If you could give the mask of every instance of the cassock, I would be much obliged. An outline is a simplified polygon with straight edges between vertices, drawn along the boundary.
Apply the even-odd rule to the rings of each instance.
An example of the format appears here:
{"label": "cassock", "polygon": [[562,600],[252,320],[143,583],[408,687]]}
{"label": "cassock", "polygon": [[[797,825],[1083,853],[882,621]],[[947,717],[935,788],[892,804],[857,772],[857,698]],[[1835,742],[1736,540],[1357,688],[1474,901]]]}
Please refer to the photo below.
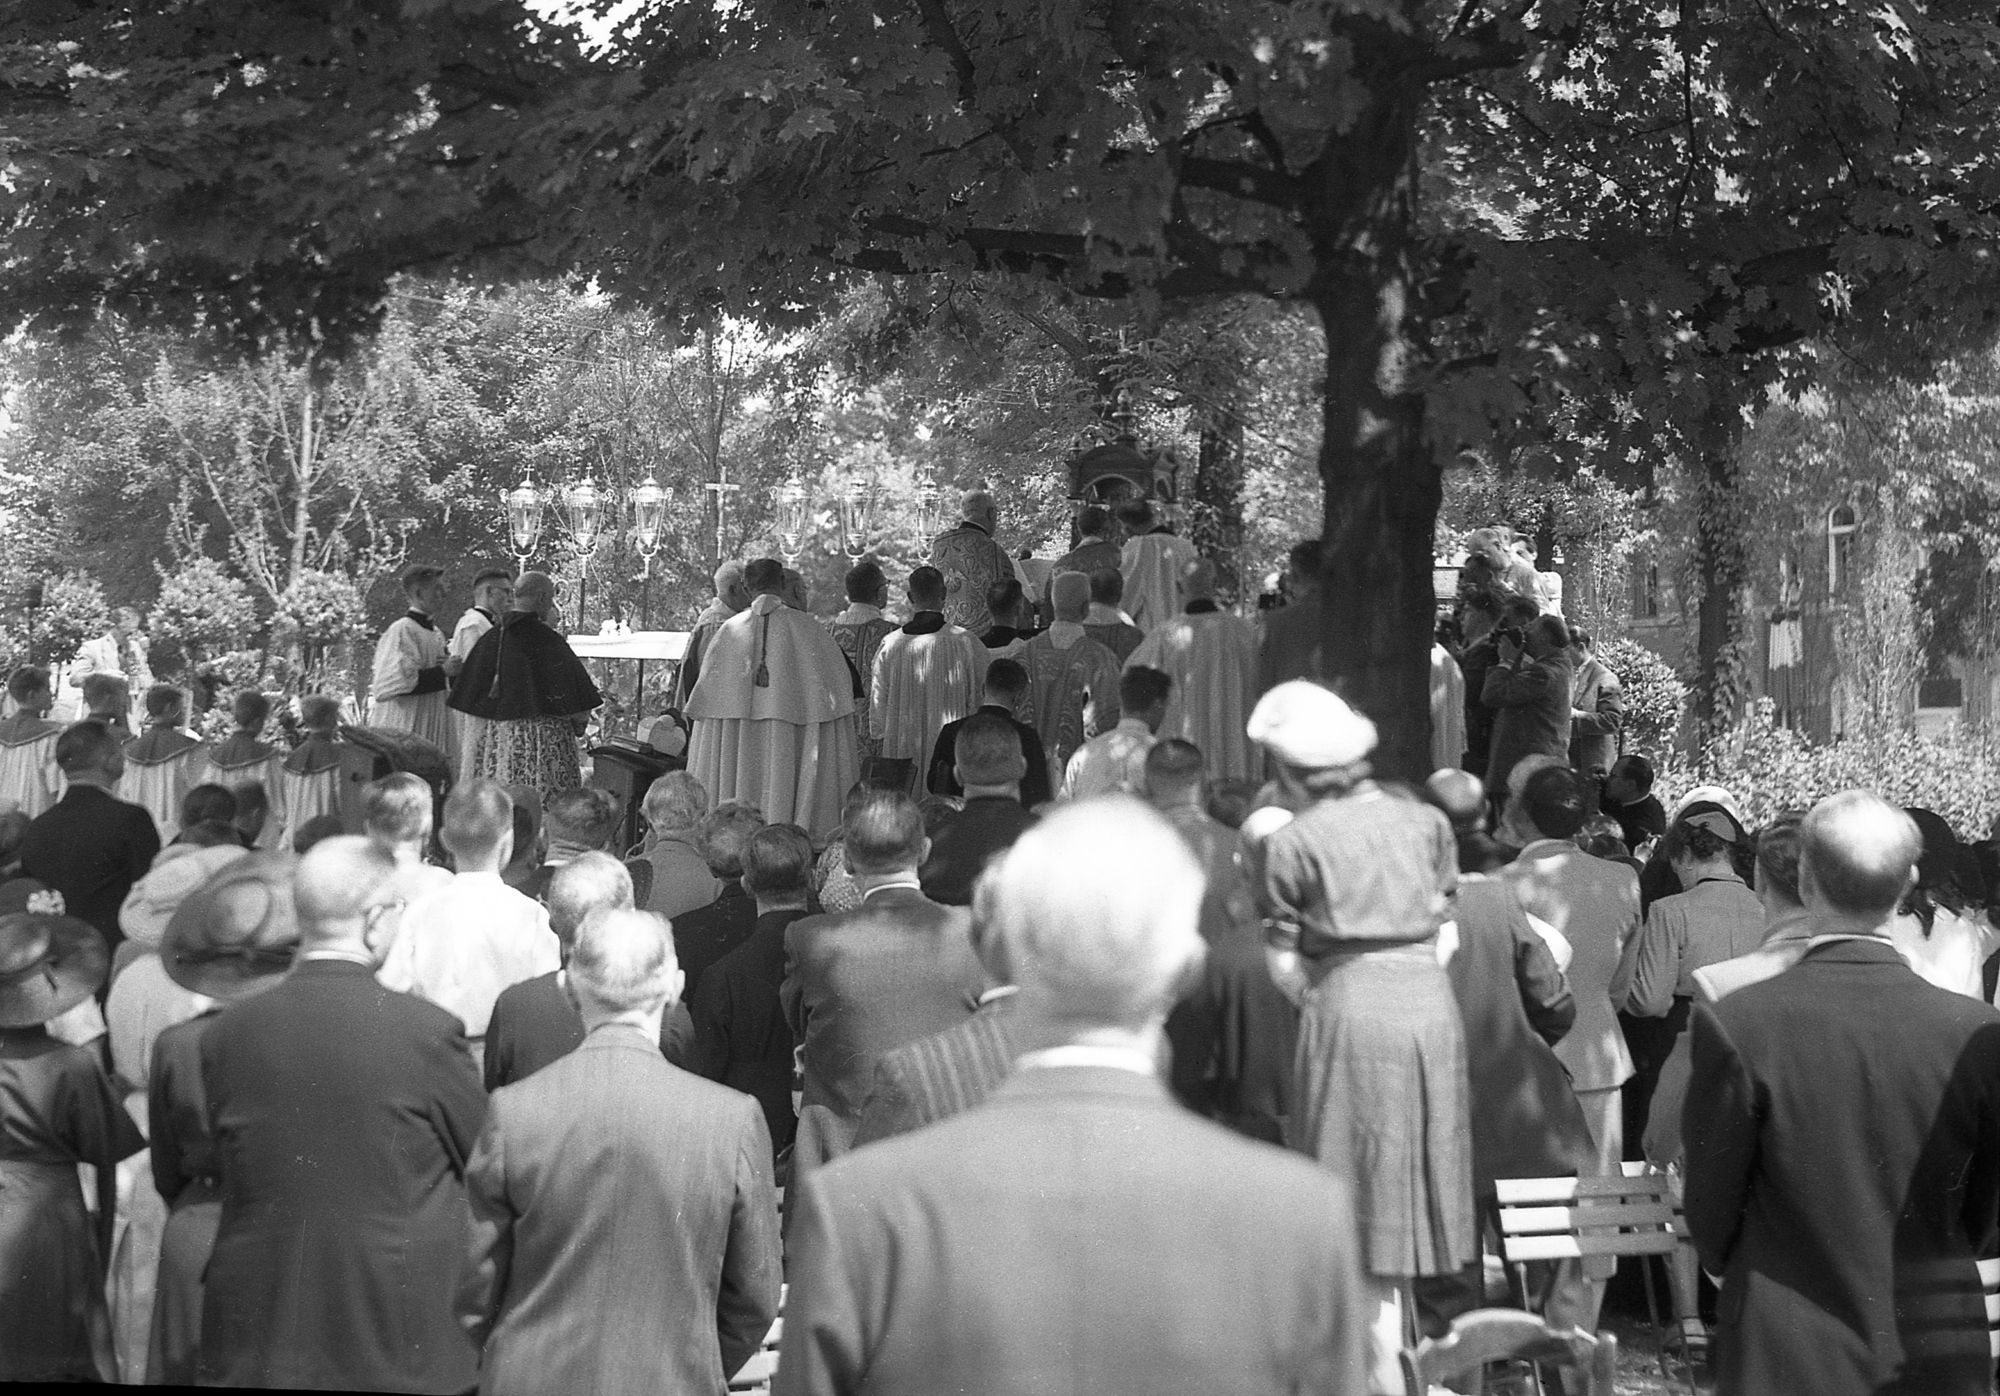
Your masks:
{"label": "cassock", "polygon": [[1246,733],[1248,717],[1258,695],[1255,691],[1259,636],[1253,622],[1214,608],[1212,603],[1195,603],[1209,608],[1156,626],[1126,660],[1126,667],[1145,666],[1164,672],[1173,680],[1166,715],[1157,735],[1161,738],[1182,738],[1200,747],[1210,778],[1251,779],[1260,776],[1263,763]]}
{"label": "cassock", "polygon": [[851,603],[846,609],[827,624],[827,628],[864,684],[864,691],[857,717],[864,758],[880,754],[870,733],[868,685],[875,658],[885,638],[899,629],[897,623],[885,616],[880,608],[864,603]]}
{"label": "cassock", "polygon": [[182,802],[209,766],[209,747],[186,733],[171,728],[152,727],[124,745],[125,767],[117,788],[118,798],[148,810],[163,844],[177,837]]}
{"label": "cassock", "polygon": [[984,645],[963,628],[946,624],[940,612],[920,612],[910,623],[883,639],[873,666],[869,712],[870,736],[877,741],[882,758],[910,761],[910,792],[920,797],[925,787],[926,763],[942,727],[966,717],[979,707],[989,655]]}
{"label": "cassock", "polygon": [[603,702],[596,685],[563,636],[532,612],[512,610],[473,647],[450,699],[450,708],[486,720],[477,740],[472,765],[462,776],[486,776],[505,784],[534,788],[545,799],[555,791],[582,785],[575,732],[569,720],[592,712]]}
{"label": "cassock", "polygon": [[1124,580],[1123,607],[1136,626],[1148,632],[1180,615],[1183,608],[1182,575],[1200,557],[1192,543],[1162,529],[1127,540],[1121,552],[1120,567]]}
{"label": "cassock", "polygon": [[447,653],[447,640],[428,615],[412,609],[389,626],[379,641],[374,655],[370,723],[375,726],[409,731],[437,746],[449,761],[457,751],[446,701],[446,679],[443,666]]}
{"label": "cassock", "polygon": [[258,741],[251,733],[238,731],[209,748],[205,766],[196,777],[196,784],[220,784],[233,791],[239,784],[256,783],[263,788],[268,804],[268,815],[257,845],[261,849],[283,847],[284,823],[281,810],[282,773],[286,754],[272,745]]}
{"label": "cassock", "polygon": [[11,802],[32,820],[52,807],[60,794],[61,776],[54,762],[54,746],[65,725],[23,712],[0,722],[0,802]]}
{"label": "cassock", "polygon": [[777,596],[765,594],[719,628],[703,657],[700,674],[684,710],[694,725],[688,752],[688,770],[708,787],[716,803],[737,799],[756,805],[770,823],[794,822],[817,838],[836,828],[847,791],[859,777],[860,763],[853,674],[838,644],[812,616],[785,606]]}

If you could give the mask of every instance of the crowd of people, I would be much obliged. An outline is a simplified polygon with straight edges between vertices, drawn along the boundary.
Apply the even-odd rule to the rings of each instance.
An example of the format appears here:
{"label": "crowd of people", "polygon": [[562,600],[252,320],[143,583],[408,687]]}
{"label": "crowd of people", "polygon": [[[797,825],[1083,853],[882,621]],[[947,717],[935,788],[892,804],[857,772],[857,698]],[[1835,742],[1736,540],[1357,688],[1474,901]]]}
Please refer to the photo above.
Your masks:
{"label": "crowd of people", "polygon": [[[1398,1352],[1500,1296],[1487,1283],[1499,1179],[1617,1174],[1632,1155],[1673,1175],[1696,1252],[1673,1269],[1685,1345],[1710,1348],[1699,1270],[1720,1278],[1710,1361],[1723,1393],[1986,1392],[1993,1376],[1977,1260],[2000,1252],[2000,1051],[1990,846],[1963,844],[1941,819],[1850,790],[1751,830],[1732,791],[1706,786],[1663,805],[1646,755],[1621,749],[1619,687],[1504,535],[1477,536],[1432,685],[1446,756],[1423,784],[1376,778],[1374,722],[1295,666],[1316,614],[1314,547],[1297,550],[1288,605],[1253,620],[1218,605],[1215,572],[1147,505],[1081,511],[1078,549],[1040,571],[1000,548],[996,501],[978,491],[896,598],[873,560],[846,574],[847,608],[821,623],[775,559],[724,564],[676,681],[688,759],[645,791],[641,843],[624,848],[617,800],[583,784],[576,734],[597,693],[553,626],[550,579],[489,573],[448,641],[438,572],[406,575],[412,610],[383,637],[373,710],[448,755],[448,791],[405,771],[321,810],[307,796],[341,761],[338,715],[312,699],[295,748],[265,744],[262,699],[241,697],[228,741],[193,743],[175,690],[147,689],[143,732],[120,732],[122,686],[70,725],[48,721],[48,675],[16,672],[1,743],[0,1033],[0,1376],[347,1390],[721,1392],[782,1317],[777,1392],[1404,1391]],[[1551,1322],[1594,1330],[1612,1267],[1591,1255],[1550,1263],[1535,1286]]]}

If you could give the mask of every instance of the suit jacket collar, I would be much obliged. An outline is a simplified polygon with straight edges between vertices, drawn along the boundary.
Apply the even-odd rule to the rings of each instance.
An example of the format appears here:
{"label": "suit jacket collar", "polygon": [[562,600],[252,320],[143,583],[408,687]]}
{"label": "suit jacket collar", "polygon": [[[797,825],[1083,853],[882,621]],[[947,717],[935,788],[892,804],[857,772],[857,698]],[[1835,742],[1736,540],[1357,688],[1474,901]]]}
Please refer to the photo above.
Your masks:
{"label": "suit jacket collar", "polygon": [[1012,1072],[993,1093],[995,1101],[1024,1103],[1039,1100],[1066,1099],[1127,1100],[1169,1108],[1171,1104],[1165,1084],[1156,1076],[1142,1076],[1132,1071],[1096,1066],[1050,1066]]}
{"label": "suit jacket collar", "polygon": [[638,1050],[656,1058],[660,1057],[660,1046],[658,1040],[650,1039],[636,1028],[626,1024],[613,1023],[601,1025],[587,1032],[579,1051],[607,1051]]}
{"label": "suit jacket collar", "polygon": [[1910,968],[1908,962],[1890,941],[1881,937],[1864,935],[1843,938],[1808,948],[1800,963],[1841,963],[1894,965],[1904,969]]}
{"label": "suit jacket collar", "polygon": [[930,904],[930,900],[918,886],[891,886],[869,892],[864,896],[858,911],[877,910],[894,907],[916,907]]}

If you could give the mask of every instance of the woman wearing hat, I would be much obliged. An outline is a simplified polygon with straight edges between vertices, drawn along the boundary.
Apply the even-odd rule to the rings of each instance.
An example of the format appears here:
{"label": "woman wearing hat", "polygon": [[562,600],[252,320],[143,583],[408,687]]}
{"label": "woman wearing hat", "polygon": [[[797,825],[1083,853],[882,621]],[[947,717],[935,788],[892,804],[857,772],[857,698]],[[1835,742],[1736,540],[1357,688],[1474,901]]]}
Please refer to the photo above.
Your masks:
{"label": "woman wearing hat", "polygon": [[102,1204],[96,1228],[86,1208],[77,1165],[88,1164],[98,1171],[101,1203],[116,1163],[144,1148],[144,1140],[123,1107],[94,1050],[60,1043],[44,1029],[49,1021],[92,995],[105,976],[110,956],[100,933],[79,919],[39,908],[0,916],[0,1308],[7,1336],[0,1344],[0,1381],[117,1380],[104,1292],[104,1264],[112,1208]]}
{"label": "woman wearing hat", "polygon": [[1404,1342],[1410,1279],[1454,1273],[1477,1259],[1465,1043],[1459,1007],[1437,956],[1436,938],[1457,883],[1455,847],[1449,823],[1440,811],[1367,780],[1376,728],[1332,692],[1308,681],[1291,681],[1273,688],[1257,705],[1247,730],[1275,759],[1280,785],[1299,812],[1257,845],[1260,895],[1277,959],[1296,954],[1300,972],[1289,984],[1302,1009],[1295,1061],[1296,1092],[1286,1141],[1351,1180],[1366,1274],[1373,1287],[1374,1385],[1379,1393],[1402,1390],[1397,1355]]}
{"label": "woman wearing hat", "polygon": [[1914,882],[1891,925],[1891,941],[1920,976],[1933,985],[1984,1001],[1984,963],[2000,946],[2000,935],[1987,915],[1985,877],[1975,852],[1961,843],[1947,822],[1932,810],[1912,807],[1904,810],[1917,824],[1924,843]]}
{"label": "woman wearing hat", "polygon": [[289,969],[300,938],[291,899],[291,876],[296,860],[278,852],[237,857],[181,902],[167,924],[159,954],[167,976],[205,1005],[200,1015],[164,1030],[155,1042],[147,1092],[153,1181],[170,1208],[161,1241],[146,1374],[148,1384],[191,1385],[196,1382],[202,1306],[202,1277],[217,1234],[222,1208],[218,1158],[202,1083],[200,1056],[202,1039],[223,1007],[275,984]]}

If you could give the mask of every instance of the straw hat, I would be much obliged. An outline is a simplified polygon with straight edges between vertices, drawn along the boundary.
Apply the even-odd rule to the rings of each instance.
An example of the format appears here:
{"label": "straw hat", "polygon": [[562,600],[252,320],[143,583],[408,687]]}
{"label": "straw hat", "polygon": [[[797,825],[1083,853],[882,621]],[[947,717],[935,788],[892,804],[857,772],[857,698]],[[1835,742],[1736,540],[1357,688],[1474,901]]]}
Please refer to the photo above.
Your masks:
{"label": "straw hat", "polygon": [[241,999],[271,986],[289,970],[298,948],[299,934],[292,898],[292,878],[298,859],[284,852],[253,853],[230,862],[181,902],[168,923],[159,952],[168,977],[185,989],[220,1000]]}
{"label": "straw hat", "polygon": [[5,901],[31,908],[0,911],[0,1028],[21,1028],[46,1023],[90,998],[105,978],[109,965],[109,949],[99,932],[84,921],[61,913],[62,896],[26,878],[9,884]]}
{"label": "straw hat", "polygon": [[119,911],[119,926],[129,940],[149,948],[159,947],[170,919],[183,901],[225,866],[249,855],[243,847],[223,845],[208,847],[176,843],[161,851],[150,870],[132,887]]}

